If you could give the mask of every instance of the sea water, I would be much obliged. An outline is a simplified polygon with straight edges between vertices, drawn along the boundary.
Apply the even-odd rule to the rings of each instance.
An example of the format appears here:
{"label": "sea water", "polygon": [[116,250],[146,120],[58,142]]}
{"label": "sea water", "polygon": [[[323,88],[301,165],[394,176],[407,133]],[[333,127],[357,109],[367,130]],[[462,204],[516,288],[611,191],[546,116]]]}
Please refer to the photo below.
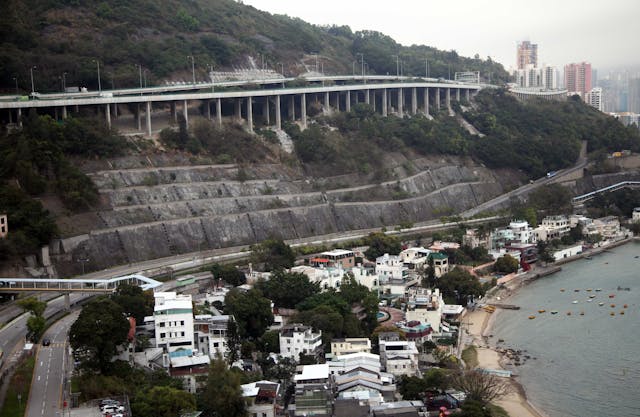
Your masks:
{"label": "sea water", "polygon": [[[513,366],[517,379],[525,388],[529,400],[550,417],[640,416],[640,243],[635,242],[614,248],[602,254],[563,265],[560,272],[540,279],[522,288],[507,302],[520,306],[520,311],[499,311],[492,333],[492,344],[527,351],[522,354],[532,357],[519,366]],[[504,343],[496,343],[502,338]],[[546,312],[538,313],[543,308]],[[558,314],[551,314],[554,309]]]}

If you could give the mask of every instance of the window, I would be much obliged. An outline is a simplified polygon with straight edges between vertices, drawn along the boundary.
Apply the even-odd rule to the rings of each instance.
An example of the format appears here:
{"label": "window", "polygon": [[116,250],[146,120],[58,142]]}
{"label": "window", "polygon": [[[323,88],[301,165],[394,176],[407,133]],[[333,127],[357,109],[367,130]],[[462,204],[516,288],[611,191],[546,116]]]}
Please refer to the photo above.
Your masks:
{"label": "window", "polygon": [[165,327],[165,323],[163,322],[162,321],[159,325],[159,327]]}
{"label": "window", "polygon": [[185,323],[184,320],[180,322],[180,323],[183,327]]}
{"label": "window", "polygon": [[166,337],[166,333],[160,333],[160,338],[165,338]]}

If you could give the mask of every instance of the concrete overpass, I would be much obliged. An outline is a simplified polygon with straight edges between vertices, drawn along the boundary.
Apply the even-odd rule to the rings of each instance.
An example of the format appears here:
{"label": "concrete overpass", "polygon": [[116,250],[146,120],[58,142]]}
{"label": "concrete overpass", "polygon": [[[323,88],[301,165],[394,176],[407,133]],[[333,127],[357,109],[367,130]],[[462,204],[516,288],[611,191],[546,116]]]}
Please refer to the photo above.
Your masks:
{"label": "concrete overpass", "polygon": [[[442,107],[450,108],[452,100],[460,101],[462,97],[467,100],[484,86],[444,80],[405,78],[385,76],[341,76],[337,77],[311,77],[304,80],[309,83],[331,81],[333,85],[312,84],[303,87],[277,88],[272,85],[291,79],[278,79],[260,80],[250,83],[255,89],[238,91],[212,91],[221,84],[211,83],[109,91],[38,95],[38,99],[22,100],[17,96],[10,96],[0,100],[0,110],[8,111],[8,120],[20,122],[23,110],[34,109],[51,114],[57,119],[65,119],[70,106],[77,110],[89,106],[103,114],[109,127],[119,113],[119,105],[133,108],[135,126],[137,130],[151,137],[153,116],[168,112],[176,122],[180,111],[188,126],[189,120],[189,107],[203,104],[203,115],[222,127],[223,116],[244,122],[251,133],[257,118],[262,126],[272,126],[281,130],[283,117],[293,122],[300,122],[303,128],[307,126],[307,106],[315,102],[326,112],[345,110],[349,112],[353,104],[366,103],[384,116],[391,114],[402,116],[406,114],[414,115],[420,112],[428,115],[432,109],[437,113]],[[361,83],[337,85],[333,83],[357,81]],[[146,121],[144,132],[142,128],[142,113]],[[261,82],[269,88],[255,88]],[[248,84],[244,81],[239,84]]]}

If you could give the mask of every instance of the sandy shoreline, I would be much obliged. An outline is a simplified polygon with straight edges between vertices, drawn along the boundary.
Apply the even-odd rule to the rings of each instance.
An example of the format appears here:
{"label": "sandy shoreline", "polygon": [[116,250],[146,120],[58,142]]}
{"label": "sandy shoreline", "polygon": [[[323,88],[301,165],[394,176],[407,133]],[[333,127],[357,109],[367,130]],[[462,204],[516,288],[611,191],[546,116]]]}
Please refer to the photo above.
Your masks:
{"label": "sandy shoreline", "polygon": [[[471,343],[476,347],[479,367],[490,369],[505,369],[501,362],[501,355],[493,348],[489,346],[488,339],[495,321],[501,314],[499,310],[494,313],[489,313],[481,309],[476,309],[466,315],[465,322],[469,323],[468,330],[468,334],[472,339]],[[496,401],[495,403],[506,410],[511,417],[547,417],[547,415],[540,411],[527,400],[526,394],[523,386],[512,377],[509,381],[512,387],[512,392]],[[495,300],[497,296],[500,297],[499,301],[503,302],[522,286],[525,281],[521,278],[517,278],[493,295],[491,299]]]}

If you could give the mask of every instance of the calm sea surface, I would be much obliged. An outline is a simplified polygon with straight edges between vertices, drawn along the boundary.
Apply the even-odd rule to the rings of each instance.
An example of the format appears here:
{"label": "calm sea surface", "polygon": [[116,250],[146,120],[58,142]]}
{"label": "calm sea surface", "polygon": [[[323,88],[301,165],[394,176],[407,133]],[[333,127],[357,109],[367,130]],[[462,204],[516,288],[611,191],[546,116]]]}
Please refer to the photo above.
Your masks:
{"label": "calm sea surface", "polygon": [[[629,243],[587,260],[581,260],[562,266],[561,272],[538,280],[523,288],[507,302],[521,306],[519,311],[505,311],[498,313],[493,331],[493,342],[504,338],[503,346],[525,350],[532,358],[514,370],[524,387],[531,402],[551,417],[573,416],[578,417],[605,416],[640,417],[640,256],[640,243]],[[587,302],[589,295],[596,295],[592,302]],[[538,309],[545,309],[547,313],[538,313]],[[531,315],[537,316],[532,321],[527,317]],[[549,314],[553,310],[559,311],[556,315]],[[619,286],[631,291],[618,290]]]}

